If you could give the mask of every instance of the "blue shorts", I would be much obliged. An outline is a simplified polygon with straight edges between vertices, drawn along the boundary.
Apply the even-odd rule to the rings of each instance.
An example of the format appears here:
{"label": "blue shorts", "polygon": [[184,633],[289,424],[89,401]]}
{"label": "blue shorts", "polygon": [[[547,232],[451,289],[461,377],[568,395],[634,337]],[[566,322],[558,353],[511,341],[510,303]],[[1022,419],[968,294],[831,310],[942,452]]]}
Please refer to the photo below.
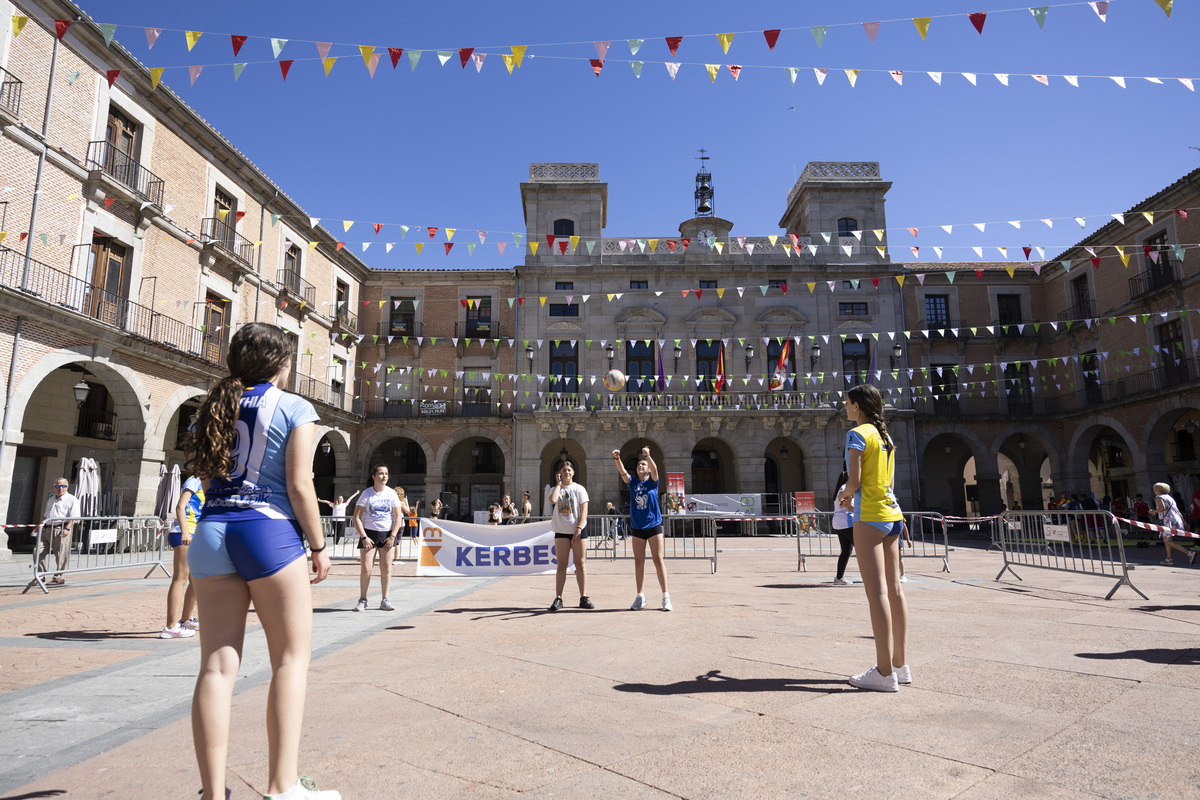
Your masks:
{"label": "blue shorts", "polygon": [[872,526],[883,532],[885,536],[892,536],[901,534],[903,532],[904,524],[902,520],[894,521],[877,521],[857,520],[856,520]]}
{"label": "blue shorts", "polygon": [[181,532],[177,531],[172,531],[168,533],[168,543],[170,547],[175,548],[183,546]]}
{"label": "blue shorts", "polygon": [[293,561],[306,555],[302,532],[294,520],[261,519],[224,522],[218,516],[199,520],[188,551],[189,570],[195,579],[236,573],[245,580],[249,581],[273,575]]}

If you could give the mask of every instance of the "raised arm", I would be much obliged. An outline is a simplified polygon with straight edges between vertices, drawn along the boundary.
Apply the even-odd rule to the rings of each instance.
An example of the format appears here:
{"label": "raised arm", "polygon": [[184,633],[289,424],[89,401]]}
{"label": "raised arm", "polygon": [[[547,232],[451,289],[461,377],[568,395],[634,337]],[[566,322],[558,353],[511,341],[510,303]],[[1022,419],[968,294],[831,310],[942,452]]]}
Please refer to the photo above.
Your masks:
{"label": "raised arm", "polygon": [[346,503],[348,504],[354,501],[354,498],[358,496],[362,491],[361,487],[360,489],[346,499]]}
{"label": "raised arm", "polygon": [[650,453],[649,447],[642,447],[642,453],[646,460],[650,471],[651,479],[657,482],[659,479],[659,475],[657,466]]}
{"label": "raised arm", "polygon": [[620,450],[613,450],[612,454],[620,477],[625,484],[628,485],[630,481],[630,476],[626,470],[620,459]]}

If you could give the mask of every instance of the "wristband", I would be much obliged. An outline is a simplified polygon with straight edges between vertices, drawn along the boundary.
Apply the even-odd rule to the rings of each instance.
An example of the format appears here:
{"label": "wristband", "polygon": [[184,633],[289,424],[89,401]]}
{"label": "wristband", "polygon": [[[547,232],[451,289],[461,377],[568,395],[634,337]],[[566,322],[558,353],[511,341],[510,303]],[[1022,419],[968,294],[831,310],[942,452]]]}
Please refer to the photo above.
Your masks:
{"label": "wristband", "polygon": [[317,548],[310,548],[310,554],[313,554],[321,552],[325,550],[327,546],[327,543],[323,543],[321,547]]}

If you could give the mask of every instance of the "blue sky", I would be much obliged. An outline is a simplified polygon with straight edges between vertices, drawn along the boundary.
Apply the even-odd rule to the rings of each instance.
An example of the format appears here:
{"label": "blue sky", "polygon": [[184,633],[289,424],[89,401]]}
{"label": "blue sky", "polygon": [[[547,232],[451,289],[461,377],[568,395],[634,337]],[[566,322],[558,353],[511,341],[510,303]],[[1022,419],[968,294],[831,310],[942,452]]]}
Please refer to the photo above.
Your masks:
{"label": "blue sky", "polygon": [[[879,161],[884,179],[893,182],[887,206],[893,260],[912,260],[908,245],[921,245],[921,260],[935,260],[931,245],[946,246],[945,260],[974,260],[970,245],[984,246],[987,260],[999,258],[995,247],[1045,246],[1048,259],[1086,233],[1070,217],[1085,216],[1089,232],[1200,164],[1200,101],[1174,78],[1200,78],[1196,49],[1199,16],[1194,4],[1177,3],[1169,20],[1154,0],[1112,0],[1104,23],[1085,2],[1050,6],[1043,30],[1028,9],[983,1],[970,6],[934,0],[823,3],[608,0],[604,3],[269,2],[164,3],[160,0],[84,1],[83,8],[98,22],[119,24],[115,37],[149,67],[167,67],[163,80],[331,231],[350,242],[377,241],[361,258],[375,268],[509,267],[518,262],[511,244],[502,257],[492,243],[524,229],[519,189],[531,161],[599,161],[601,179],[609,183],[608,237],[670,237],[691,214],[697,148],[709,149],[718,215],[735,222],[734,235],[777,234],[787,192],[807,161]],[[417,257],[412,230],[402,239],[399,224],[458,228],[452,255],[443,255],[443,233]],[[487,54],[481,72],[454,59],[441,67],[434,51],[468,47]],[[268,38],[290,39],[279,58],[297,60],[283,83]],[[369,78],[358,49],[363,43],[383,53],[374,79]],[[405,56],[393,70],[385,47],[424,51],[414,71]],[[337,62],[325,78],[314,41],[332,42]],[[500,55],[528,44],[523,66],[510,77]],[[589,65],[598,39],[612,42],[599,78]],[[489,230],[488,243],[467,257],[477,229]],[[1018,231],[1005,221],[1055,218],[1054,228],[1026,221]],[[966,15],[989,11],[981,36]],[[229,34],[251,36],[234,59]],[[143,26],[165,29],[149,51]],[[933,17],[923,42],[912,17]],[[182,30],[205,32],[189,53]],[[773,52],[761,31],[783,28]],[[188,86],[188,65],[206,66],[194,86]],[[822,47],[815,42],[811,26],[829,26]],[[873,43],[860,23],[882,21]],[[726,55],[716,33],[736,32]],[[684,36],[674,58],[663,39]],[[703,64],[723,65],[712,83]],[[843,70],[862,69],[852,89]],[[248,62],[236,84],[231,63]],[[1106,77],[1111,75],[1130,77],[1124,90]],[[682,62],[672,82],[665,61]],[[634,57],[625,41],[646,40]],[[818,86],[813,67],[831,70]],[[800,68],[794,87],[784,67]],[[1059,75],[1081,75],[1076,89]],[[726,66],[744,67],[735,83]],[[645,61],[640,79],[629,60]],[[903,70],[903,86],[885,71]],[[388,224],[376,237],[369,222]],[[960,73],[979,73],[974,87]],[[359,221],[343,235],[343,219]],[[992,73],[1009,73],[1007,88]],[[1053,76],[1041,86],[1030,74]],[[385,255],[383,241],[400,243]],[[943,72],[940,87],[928,74]]]}

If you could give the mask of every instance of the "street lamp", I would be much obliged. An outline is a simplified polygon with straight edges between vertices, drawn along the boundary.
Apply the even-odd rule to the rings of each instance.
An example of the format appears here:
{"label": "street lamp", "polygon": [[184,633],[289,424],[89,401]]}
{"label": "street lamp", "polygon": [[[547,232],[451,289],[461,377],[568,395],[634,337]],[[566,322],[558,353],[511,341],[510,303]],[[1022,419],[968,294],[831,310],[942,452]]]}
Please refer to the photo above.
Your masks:
{"label": "street lamp", "polygon": [[80,382],[73,387],[74,396],[79,408],[85,403],[90,392],[90,386],[81,378]]}
{"label": "street lamp", "polygon": [[785,443],[780,447],[780,456],[782,461],[787,461],[789,453],[789,450]]}
{"label": "street lamp", "polygon": [[533,369],[534,351],[531,345],[526,345],[525,352],[528,364],[528,372],[532,375]]}
{"label": "street lamp", "polygon": [[322,440],[320,445],[320,449],[323,455],[328,456],[330,455],[332,448],[330,441],[327,438]]}
{"label": "street lamp", "polygon": [[749,373],[751,364],[754,357],[755,351],[753,343],[747,343],[745,349],[745,359],[747,372]]}
{"label": "street lamp", "polygon": [[615,348],[611,342],[605,345],[604,349],[607,356],[609,369],[612,369],[613,362],[615,354]]}
{"label": "street lamp", "polygon": [[810,371],[815,370],[815,366],[819,359],[821,354],[821,349],[820,344],[814,341],[814,342],[811,348],[810,361]]}
{"label": "street lamp", "polygon": [[676,344],[673,349],[674,361],[674,367],[676,372],[678,371],[678,367],[679,361],[682,355],[682,349],[679,344]]}
{"label": "street lamp", "polygon": [[899,342],[896,342],[892,348],[891,363],[891,368],[896,369],[899,365],[903,352],[903,350]]}

